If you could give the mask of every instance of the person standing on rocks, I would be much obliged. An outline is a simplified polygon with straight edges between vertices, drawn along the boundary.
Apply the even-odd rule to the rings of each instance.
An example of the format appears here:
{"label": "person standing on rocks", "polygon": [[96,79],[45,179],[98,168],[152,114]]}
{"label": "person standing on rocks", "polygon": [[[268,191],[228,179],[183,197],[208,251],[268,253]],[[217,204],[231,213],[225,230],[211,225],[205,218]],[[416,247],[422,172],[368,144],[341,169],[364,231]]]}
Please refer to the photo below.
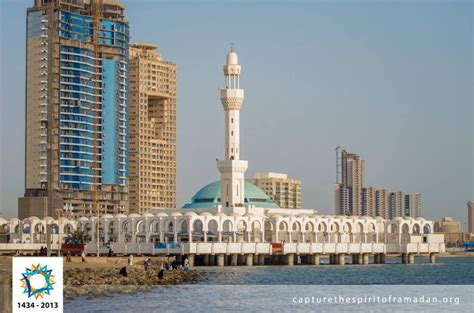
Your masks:
{"label": "person standing on rocks", "polygon": [[81,254],[81,259],[84,264],[86,261],[86,255],[84,249]]}
{"label": "person standing on rocks", "polygon": [[184,261],[184,265],[183,268],[185,271],[189,270],[189,261],[187,257],[186,257]]}
{"label": "person standing on rocks", "polygon": [[131,253],[128,257],[128,264],[129,266],[133,266],[133,256]]}
{"label": "person standing on rocks", "polygon": [[161,261],[160,264],[160,269],[157,276],[159,280],[163,279],[164,274],[163,261]]}

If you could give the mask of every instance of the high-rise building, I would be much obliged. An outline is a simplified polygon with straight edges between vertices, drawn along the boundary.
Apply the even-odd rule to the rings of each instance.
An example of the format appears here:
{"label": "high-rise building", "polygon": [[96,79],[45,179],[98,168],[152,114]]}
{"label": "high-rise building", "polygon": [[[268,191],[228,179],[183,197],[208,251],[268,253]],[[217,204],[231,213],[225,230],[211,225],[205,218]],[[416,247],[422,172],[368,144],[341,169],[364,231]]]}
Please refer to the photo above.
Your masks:
{"label": "high-rise building", "polygon": [[470,233],[474,233],[474,200],[470,200],[467,204],[468,210],[468,232]]}
{"label": "high-rise building", "polygon": [[35,0],[34,6],[27,10],[26,53],[26,132],[25,191],[24,198],[19,198],[19,215],[33,211],[44,212],[52,216],[67,214],[74,216],[86,216],[93,213],[93,189],[99,189],[99,208],[102,213],[122,213],[128,211],[127,187],[128,165],[128,102],[128,54],[129,28],[124,16],[124,6],[115,0],[96,1],[86,0]]}
{"label": "high-rise building", "polygon": [[404,216],[419,217],[421,216],[421,194],[419,193],[411,193],[405,195],[405,212]]}
{"label": "high-rise building", "polygon": [[386,189],[378,189],[377,188],[376,193],[375,215],[376,216],[380,216],[386,219],[390,219],[390,191]]}
{"label": "high-rise building", "polygon": [[398,192],[390,192],[390,200],[389,204],[390,208],[390,218],[392,219],[396,217],[401,217],[405,216],[405,193],[400,191],[396,191]]}
{"label": "high-rise building", "polygon": [[364,185],[364,160],[361,159],[359,155],[347,152],[346,150],[342,150],[341,161],[342,185],[348,188],[349,192],[349,207],[350,215],[360,216],[362,212],[362,189]]}
{"label": "high-rise building", "polygon": [[346,215],[346,216],[350,215],[349,204],[349,189],[343,185],[339,183],[337,183],[334,187],[334,209],[335,215]]}
{"label": "high-rise building", "polygon": [[294,208],[301,209],[301,180],[293,179],[288,178],[286,174],[267,172],[257,172],[254,177],[246,179],[249,182],[260,188],[281,208]]}
{"label": "high-rise building", "polygon": [[376,192],[377,190],[373,187],[362,188],[362,215],[367,216],[376,216],[375,211],[376,213]]}
{"label": "high-rise building", "polygon": [[129,101],[130,105],[129,114],[130,120],[129,125],[130,145],[129,156],[129,188],[130,212],[142,213],[153,209],[176,208],[176,65],[170,62],[164,61],[161,54],[156,50],[158,46],[149,44],[133,44],[130,48],[130,67]]}

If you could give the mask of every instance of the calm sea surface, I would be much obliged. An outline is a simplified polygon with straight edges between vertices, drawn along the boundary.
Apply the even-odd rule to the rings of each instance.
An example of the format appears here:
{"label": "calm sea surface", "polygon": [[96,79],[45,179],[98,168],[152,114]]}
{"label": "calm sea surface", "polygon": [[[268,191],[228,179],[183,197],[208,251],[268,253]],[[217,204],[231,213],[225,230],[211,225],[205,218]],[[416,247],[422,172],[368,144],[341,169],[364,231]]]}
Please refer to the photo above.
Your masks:
{"label": "calm sea surface", "polygon": [[[297,266],[211,267],[202,267],[208,274],[206,278],[196,284],[165,287],[158,287],[148,292],[144,292],[127,295],[120,295],[92,299],[80,298],[65,303],[65,312],[104,312],[108,311],[135,312],[152,312],[173,311],[188,312],[199,309],[210,311],[220,311],[232,308],[242,308],[252,302],[251,311],[264,311],[269,306],[263,301],[259,301],[259,297],[264,297],[267,301],[272,298],[280,299],[281,289],[297,291],[318,287],[309,285],[324,285],[327,291],[339,286],[332,287],[327,285],[474,285],[474,258],[464,257],[453,257],[451,258],[437,258],[437,264],[431,265],[427,258],[417,258],[414,265],[397,264],[400,259],[386,259],[387,264],[365,266],[361,265],[331,266],[327,265],[315,266]],[[437,290],[439,295],[446,295],[451,287],[445,286],[446,292]],[[352,311],[354,306],[347,306],[344,311]],[[423,290],[424,286],[414,287],[416,291]],[[383,291],[384,287],[375,287],[376,291]],[[419,307],[412,307],[413,310],[421,311]],[[291,309],[304,309],[300,307],[290,307]],[[436,306],[429,309],[436,312]],[[399,288],[407,290],[410,286]],[[387,308],[379,307],[381,312]],[[374,290],[373,286],[366,286]],[[365,287],[358,287],[359,291]],[[286,287],[281,285],[294,285]],[[448,309],[444,306],[442,311]],[[452,311],[457,311],[455,306]]]}

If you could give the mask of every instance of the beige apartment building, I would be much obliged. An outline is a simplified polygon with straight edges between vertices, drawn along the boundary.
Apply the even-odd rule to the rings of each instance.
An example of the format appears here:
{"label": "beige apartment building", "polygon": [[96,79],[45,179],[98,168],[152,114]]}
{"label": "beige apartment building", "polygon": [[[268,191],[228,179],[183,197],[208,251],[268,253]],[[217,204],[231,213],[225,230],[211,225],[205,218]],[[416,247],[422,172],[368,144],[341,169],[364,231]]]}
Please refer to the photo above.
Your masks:
{"label": "beige apartment building", "polygon": [[292,208],[301,209],[301,201],[302,197],[301,192],[301,180],[293,179],[288,178],[286,174],[267,172],[257,172],[254,177],[245,180],[255,185],[261,189],[281,208]]}
{"label": "beige apartment building", "polygon": [[164,61],[161,54],[157,50],[158,46],[150,44],[132,44],[129,51],[129,108],[129,206],[130,212],[142,213],[152,209],[171,208],[176,208],[176,65],[170,62]]}

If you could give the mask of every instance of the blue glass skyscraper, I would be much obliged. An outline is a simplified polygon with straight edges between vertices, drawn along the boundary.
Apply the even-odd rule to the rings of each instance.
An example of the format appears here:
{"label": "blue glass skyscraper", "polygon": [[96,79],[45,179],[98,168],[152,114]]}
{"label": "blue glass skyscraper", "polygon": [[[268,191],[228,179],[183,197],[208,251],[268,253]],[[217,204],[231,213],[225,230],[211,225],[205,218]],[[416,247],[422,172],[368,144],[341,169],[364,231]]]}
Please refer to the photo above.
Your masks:
{"label": "blue glass skyscraper", "polygon": [[[88,215],[92,213],[91,191],[95,182],[100,185],[100,208],[103,213],[119,213],[128,211],[127,187],[128,167],[128,64],[129,26],[124,17],[124,5],[112,0],[100,1],[99,50],[94,49],[93,9],[90,0],[36,0],[34,7],[28,9],[27,20],[26,126],[25,197],[19,200],[19,210],[31,215],[59,215],[64,214],[76,216]],[[98,157],[98,168],[94,168],[94,144],[95,140]]]}

